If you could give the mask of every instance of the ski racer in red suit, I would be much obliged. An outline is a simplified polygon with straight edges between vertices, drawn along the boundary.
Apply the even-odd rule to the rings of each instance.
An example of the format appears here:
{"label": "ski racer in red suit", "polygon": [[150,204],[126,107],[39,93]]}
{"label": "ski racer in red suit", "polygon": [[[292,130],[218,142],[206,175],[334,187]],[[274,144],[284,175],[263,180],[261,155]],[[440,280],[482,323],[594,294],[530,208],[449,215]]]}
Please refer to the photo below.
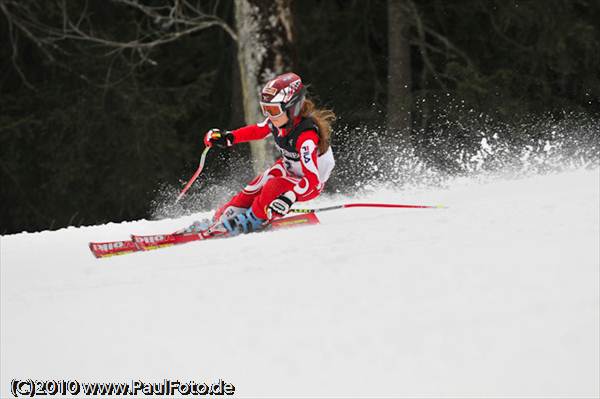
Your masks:
{"label": "ski racer in red suit", "polygon": [[281,156],[272,166],[254,179],[229,201],[218,209],[213,218],[214,222],[220,222],[223,228],[231,235],[246,233],[260,229],[273,219],[285,216],[295,202],[307,201],[319,196],[330,175],[335,163],[329,141],[331,124],[335,118],[333,111],[317,109],[312,101],[306,98],[306,89],[299,76],[293,73],[286,73],[271,80],[262,88],[260,106],[266,119],[260,123],[243,127],[232,131],[223,131],[213,129],[206,133],[204,140],[205,145],[210,146],[230,147],[236,144],[256,140],[261,140],[272,134]]}

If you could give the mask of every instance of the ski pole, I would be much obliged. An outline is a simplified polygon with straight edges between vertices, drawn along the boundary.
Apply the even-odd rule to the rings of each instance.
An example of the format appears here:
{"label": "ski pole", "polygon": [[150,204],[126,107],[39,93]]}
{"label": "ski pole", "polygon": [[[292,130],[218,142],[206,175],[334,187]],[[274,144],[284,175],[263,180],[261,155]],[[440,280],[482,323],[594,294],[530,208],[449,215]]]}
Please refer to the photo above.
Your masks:
{"label": "ski pole", "polygon": [[291,209],[290,212],[297,213],[310,213],[327,211],[345,208],[360,207],[394,208],[417,209],[443,209],[448,207],[441,205],[432,206],[426,205],[418,205],[396,204],[370,203],[351,203],[349,204],[345,204],[319,208],[311,209]]}
{"label": "ski pole", "polygon": [[175,202],[176,205],[189,189],[198,177],[202,171],[205,163],[206,156],[210,148],[211,147],[206,147],[203,152],[200,159],[199,167],[183,189],[178,196]]}

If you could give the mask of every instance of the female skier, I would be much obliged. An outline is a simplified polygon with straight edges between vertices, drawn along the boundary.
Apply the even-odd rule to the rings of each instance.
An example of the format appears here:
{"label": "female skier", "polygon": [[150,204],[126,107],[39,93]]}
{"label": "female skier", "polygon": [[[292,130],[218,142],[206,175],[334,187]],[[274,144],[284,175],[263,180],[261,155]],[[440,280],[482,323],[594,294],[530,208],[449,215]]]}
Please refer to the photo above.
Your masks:
{"label": "female skier", "polygon": [[217,146],[227,148],[239,143],[264,139],[271,133],[282,156],[272,166],[253,180],[240,192],[218,209],[213,218],[217,226],[232,235],[254,231],[263,227],[271,220],[286,215],[294,203],[311,200],[319,195],[330,175],[335,163],[330,143],[331,124],[336,116],[331,110],[317,109],[312,101],[306,98],[306,89],[299,76],[294,73],[286,73],[271,80],[262,88],[260,106],[266,119],[260,123],[243,127],[232,131],[223,131],[212,129],[206,133],[204,140],[206,146]]}

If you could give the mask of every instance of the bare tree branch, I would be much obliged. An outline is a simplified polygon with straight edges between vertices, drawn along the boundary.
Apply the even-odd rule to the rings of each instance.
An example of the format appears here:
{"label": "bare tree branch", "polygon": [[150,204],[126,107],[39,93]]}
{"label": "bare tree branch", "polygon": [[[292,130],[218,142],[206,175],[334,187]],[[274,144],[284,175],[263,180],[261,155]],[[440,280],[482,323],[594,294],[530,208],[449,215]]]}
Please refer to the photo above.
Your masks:
{"label": "bare tree branch", "polygon": [[420,52],[422,58],[427,69],[436,79],[442,88],[447,92],[447,87],[443,81],[440,77],[438,72],[433,65],[431,61],[426,47],[426,43],[425,28],[421,17],[413,1],[408,2],[411,13],[414,17],[415,24],[419,40],[417,42]]}
{"label": "bare tree branch", "polygon": [[[55,25],[47,21],[47,17],[34,0],[0,0],[0,10],[8,22],[13,53],[13,65],[26,86],[33,89],[33,85],[27,80],[24,73],[17,63],[19,36],[23,35],[33,42],[50,61],[57,62],[53,53],[58,52],[66,53],[68,48],[61,44],[68,42],[88,42],[107,49],[104,55],[111,57],[118,56],[124,51],[130,52],[130,67],[135,69],[144,64],[157,65],[150,56],[151,49],[164,45],[213,27],[217,27],[224,30],[232,40],[237,41],[237,34],[227,23],[216,14],[217,4],[209,14],[203,10],[201,1],[192,2],[188,0],[164,0],[163,5],[151,6],[140,0],[109,0],[114,4],[118,4],[137,14],[136,18],[131,22],[135,27],[132,38],[111,38],[106,32],[96,31],[92,23],[89,4],[86,0],[76,16],[70,15],[68,2],[64,0],[56,0],[52,5],[59,14]],[[111,76],[109,70],[106,76]]]}
{"label": "bare tree branch", "polygon": [[[9,20],[9,35],[11,42],[12,49],[12,53],[11,60],[14,67],[20,77],[22,81],[26,86],[32,90],[35,90],[35,87],[29,82],[19,66],[17,61],[18,51],[18,37],[15,33],[13,24],[11,20]],[[5,13],[7,12],[5,9],[4,4],[0,3],[0,7]]]}

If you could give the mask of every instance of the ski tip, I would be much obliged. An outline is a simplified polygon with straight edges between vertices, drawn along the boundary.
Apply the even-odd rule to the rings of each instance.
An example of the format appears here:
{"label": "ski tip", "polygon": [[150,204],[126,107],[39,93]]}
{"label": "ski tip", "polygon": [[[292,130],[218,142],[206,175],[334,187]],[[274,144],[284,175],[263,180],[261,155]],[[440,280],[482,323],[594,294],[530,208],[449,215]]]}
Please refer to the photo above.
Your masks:
{"label": "ski tip", "polygon": [[89,242],[88,246],[93,256],[98,259],[102,257],[98,255],[98,254],[94,249],[93,244],[92,242]]}
{"label": "ski tip", "polygon": [[97,258],[103,258],[127,254],[130,253],[135,252],[139,250],[132,241],[126,240],[124,241],[102,242],[91,242],[88,244],[89,248],[93,255]]}

